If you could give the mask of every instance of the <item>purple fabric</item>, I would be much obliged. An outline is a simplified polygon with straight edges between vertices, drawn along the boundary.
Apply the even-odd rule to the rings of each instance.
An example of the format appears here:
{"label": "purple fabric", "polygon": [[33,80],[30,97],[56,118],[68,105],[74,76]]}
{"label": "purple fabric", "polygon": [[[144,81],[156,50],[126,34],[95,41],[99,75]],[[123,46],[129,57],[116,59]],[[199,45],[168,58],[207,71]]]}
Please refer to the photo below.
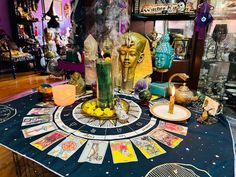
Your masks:
{"label": "purple fabric", "polygon": [[211,14],[210,15],[210,10],[214,7],[206,2],[208,1],[205,1],[198,6],[199,8],[197,14],[197,16],[195,20],[196,24],[195,31],[198,32],[199,32],[198,39],[204,39],[205,37],[205,35],[206,31],[205,33],[206,28],[213,20],[213,18]]}
{"label": "purple fabric", "polygon": [[85,65],[82,63],[76,63],[65,61],[59,59],[58,62],[58,66],[59,68],[64,70],[67,71],[76,71],[80,72],[83,76],[85,73]]}

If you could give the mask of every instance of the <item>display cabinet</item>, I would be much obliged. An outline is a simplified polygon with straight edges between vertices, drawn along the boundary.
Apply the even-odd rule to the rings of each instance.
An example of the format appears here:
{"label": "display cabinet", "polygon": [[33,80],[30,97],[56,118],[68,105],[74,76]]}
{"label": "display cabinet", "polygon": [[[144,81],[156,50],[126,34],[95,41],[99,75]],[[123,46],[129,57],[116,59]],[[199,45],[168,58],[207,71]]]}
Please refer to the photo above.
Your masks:
{"label": "display cabinet", "polygon": [[[174,59],[172,68],[168,72],[164,73],[154,72],[152,76],[153,81],[159,81],[166,82],[171,75],[179,72],[188,74],[190,77],[188,83],[191,88],[196,89],[199,75],[202,52],[204,48],[204,40],[198,40],[198,35],[194,30],[194,20],[196,16],[196,12],[198,1],[187,1],[184,10],[180,8],[181,4],[172,2],[173,3],[166,3],[162,4],[155,1],[150,0],[146,1],[138,0],[132,0],[131,19],[131,31],[138,32],[145,35],[154,31],[155,30],[156,32],[158,28],[164,28],[163,33],[170,32],[181,33],[181,29],[174,29],[168,28],[170,23],[175,24],[183,22],[183,23],[193,23],[187,30],[193,33],[187,37],[188,43],[186,47],[186,52],[184,56],[180,59]],[[164,26],[156,26],[161,20]],[[175,47],[173,40],[172,41],[173,47]],[[147,3],[152,3],[151,5]]]}
{"label": "display cabinet", "polygon": [[38,21],[38,19],[34,17],[34,13],[32,12],[36,11],[37,7],[38,0],[10,0],[9,3],[9,8],[11,21],[12,33],[13,40],[17,43],[18,46],[23,47],[27,46],[28,45],[33,45],[37,43],[36,39],[35,38],[35,32],[33,24]]}
{"label": "display cabinet", "polygon": [[236,31],[234,25],[236,21],[236,16],[235,1],[216,1],[212,0],[211,3],[215,7],[212,13],[214,18],[213,23],[207,32],[207,36],[205,42],[204,54],[202,60],[201,64],[200,75],[198,85],[198,90],[207,95],[223,103],[225,108],[226,107],[230,108],[236,111],[236,106],[235,108],[236,100],[236,46]]}

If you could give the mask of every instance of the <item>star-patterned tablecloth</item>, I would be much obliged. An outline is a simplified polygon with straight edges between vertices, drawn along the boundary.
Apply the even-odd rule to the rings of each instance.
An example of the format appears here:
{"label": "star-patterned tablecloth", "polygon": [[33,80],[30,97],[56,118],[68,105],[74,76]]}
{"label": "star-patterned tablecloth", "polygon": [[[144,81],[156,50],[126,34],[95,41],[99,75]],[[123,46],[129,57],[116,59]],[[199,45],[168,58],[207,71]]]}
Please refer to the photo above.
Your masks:
{"label": "star-patterned tablecloth", "polygon": [[[59,141],[42,152],[30,144],[32,142],[45,135],[45,134],[28,138],[24,138],[22,131],[22,120],[31,109],[37,107],[36,105],[39,101],[37,92],[27,96],[10,102],[1,107],[0,108],[0,113],[8,115],[7,107],[10,111],[11,117],[5,118],[1,116],[0,127],[0,144],[25,157],[34,161],[50,170],[60,176],[83,177],[143,177],[148,174],[152,174],[150,171],[157,167],[164,167],[171,169],[175,163],[173,173],[178,173],[177,166],[188,171],[200,176],[212,176],[231,177],[235,176],[234,171],[234,150],[232,136],[229,124],[222,114],[218,117],[220,121],[216,124],[208,126],[200,124],[192,117],[185,126],[188,127],[188,132],[186,136],[176,135],[184,140],[175,148],[171,148],[158,142],[158,143],[167,153],[148,159],[139,151],[137,147],[133,145],[138,161],[126,163],[113,163],[112,154],[109,144],[103,160],[102,164],[94,164],[86,162],[77,162],[85,146],[85,144],[67,160],[63,160],[59,158],[48,155],[48,152],[58,145],[62,140]],[[155,119],[155,125],[148,130],[139,135],[134,135],[134,137],[148,134],[151,130],[155,129],[158,124],[159,120],[153,117],[149,112],[149,108],[142,106],[140,106],[142,113],[139,119],[150,120]],[[134,98],[126,96],[126,98],[135,102],[138,101]],[[109,143],[112,139],[103,139]],[[59,125],[57,128],[65,131]],[[106,132],[109,131],[109,127],[106,127]],[[126,139],[130,139],[133,137],[127,137]],[[127,125],[127,127],[131,127],[131,125]],[[92,127],[93,130],[97,127]]]}

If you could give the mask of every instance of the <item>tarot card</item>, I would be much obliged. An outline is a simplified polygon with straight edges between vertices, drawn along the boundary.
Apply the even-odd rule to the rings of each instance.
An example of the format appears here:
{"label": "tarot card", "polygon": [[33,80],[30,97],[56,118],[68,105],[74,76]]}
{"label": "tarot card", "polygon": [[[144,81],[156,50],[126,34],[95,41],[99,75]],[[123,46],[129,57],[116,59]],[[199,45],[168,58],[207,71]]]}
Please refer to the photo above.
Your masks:
{"label": "tarot card", "polygon": [[62,160],[66,160],[72,156],[87,140],[79,137],[73,136],[75,135],[71,135],[69,136],[54,148],[48,153],[49,155],[61,158]]}
{"label": "tarot card", "polygon": [[51,133],[44,136],[30,143],[33,146],[42,151],[44,150],[53,144],[60,140],[68,135],[68,134],[60,130],[56,130],[52,132]]}
{"label": "tarot card", "polygon": [[163,121],[159,121],[158,127],[159,129],[163,129],[167,131],[182,135],[186,136],[187,135],[188,127],[187,127],[180,125],[176,124]]}
{"label": "tarot card", "polygon": [[203,106],[201,106],[205,109],[204,110],[208,111],[209,114],[215,116],[217,113],[218,109],[220,105],[217,101],[207,96],[206,95],[204,102],[203,101]]}
{"label": "tarot card", "polygon": [[57,106],[53,103],[55,102],[41,102],[37,104],[36,105],[36,106],[45,107],[53,107]]}
{"label": "tarot card", "polygon": [[52,120],[52,117],[49,115],[43,115],[41,116],[36,116],[28,117],[24,117],[21,125],[22,126],[34,125],[48,122]]}
{"label": "tarot card", "polygon": [[117,140],[115,141],[111,141],[110,144],[113,160],[114,163],[124,163],[137,161],[137,158],[131,142],[129,141],[131,140]]}
{"label": "tarot card", "polygon": [[79,162],[89,162],[95,164],[102,164],[103,160],[104,159],[108,144],[108,141],[102,141],[92,140],[88,140],[88,141],[78,161]]}
{"label": "tarot card", "polygon": [[47,114],[52,115],[55,109],[56,108],[32,108],[28,113],[27,115],[43,115]]}
{"label": "tarot card", "polygon": [[161,147],[153,140],[148,136],[146,135],[142,136],[141,136],[133,138],[131,140],[135,145],[143,154],[147,159],[152,158],[159,155],[166,153],[166,151]]}
{"label": "tarot card", "polygon": [[183,139],[176,136],[163,130],[157,128],[153,130],[149,133],[147,134],[156,140],[172,148],[175,148]]}
{"label": "tarot card", "polygon": [[33,137],[34,136],[48,132],[52,131],[57,129],[57,126],[52,122],[48,122],[50,123],[46,123],[32,127],[24,129],[22,129],[22,132],[25,138]]}

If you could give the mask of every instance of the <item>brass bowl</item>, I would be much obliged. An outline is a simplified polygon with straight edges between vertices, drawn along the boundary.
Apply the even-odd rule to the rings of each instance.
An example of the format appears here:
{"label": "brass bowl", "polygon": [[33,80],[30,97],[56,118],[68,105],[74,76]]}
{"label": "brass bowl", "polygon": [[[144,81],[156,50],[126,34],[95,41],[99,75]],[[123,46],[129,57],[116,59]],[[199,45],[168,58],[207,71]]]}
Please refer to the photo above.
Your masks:
{"label": "brass bowl", "polygon": [[[89,100],[82,103],[81,107],[81,111],[82,113],[87,115],[93,117],[100,119],[117,119],[117,117],[114,108],[99,108],[97,105],[97,99],[95,98],[96,99]],[[125,100],[121,99],[121,103],[123,108],[127,113],[129,109],[129,103]]]}

